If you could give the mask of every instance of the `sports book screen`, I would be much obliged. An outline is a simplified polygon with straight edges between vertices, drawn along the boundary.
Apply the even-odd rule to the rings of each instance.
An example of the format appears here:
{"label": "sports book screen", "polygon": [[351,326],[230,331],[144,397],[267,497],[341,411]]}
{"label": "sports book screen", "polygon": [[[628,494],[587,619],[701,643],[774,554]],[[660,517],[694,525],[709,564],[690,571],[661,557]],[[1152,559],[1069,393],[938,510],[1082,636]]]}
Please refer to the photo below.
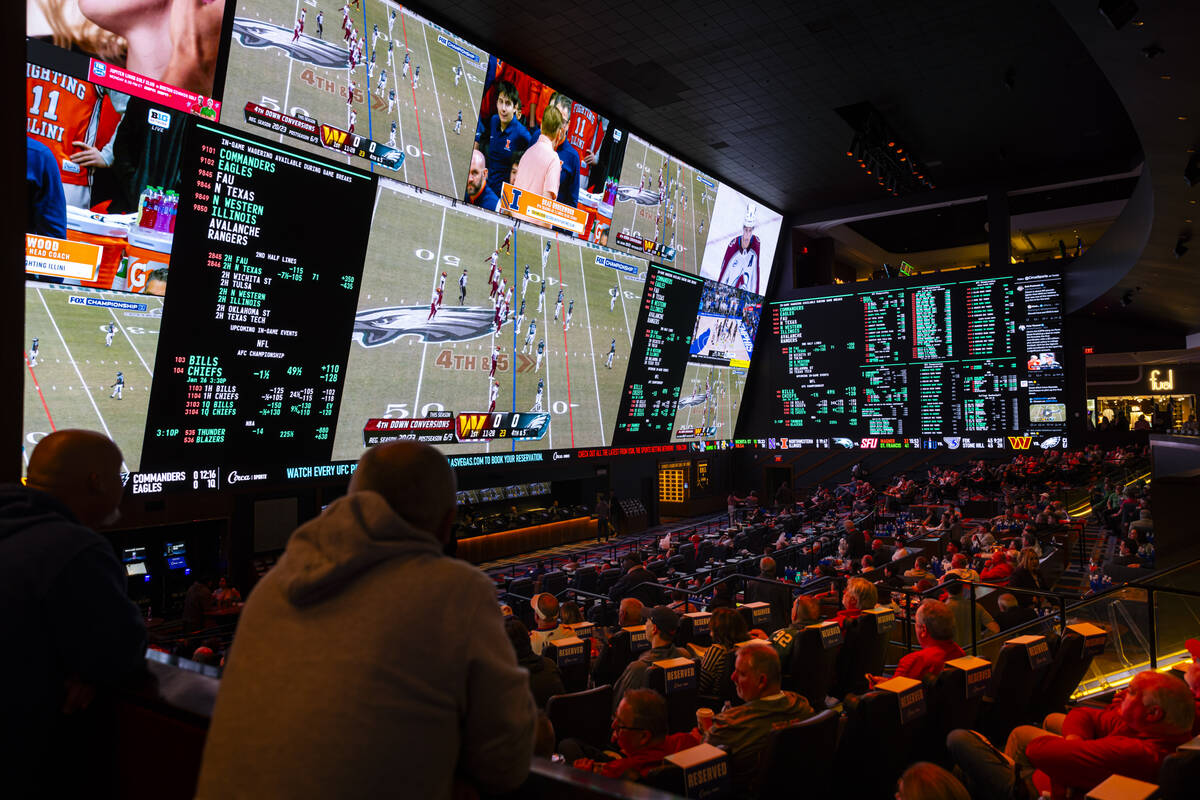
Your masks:
{"label": "sports book screen", "polygon": [[1062,309],[1063,281],[1061,273],[1024,273],[1005,271],[973,271],[970,278],[881,281],[809,291],[801,299],[770,303],[770,332],[763,346],[771,351],[774,394],[773,435],[787,438],[788,446],[864,448],[1058,448],[1067,446],[1066,390],[1063,363]]}
{"label": "sports book screen", "polygon": [[[47,433],[66,426],[103,430],[120,445],[134,494],[344,475],[367,446],[394,439],[420,439],[443,448],[458,467],[702,449],[733,437],[779,228],[778,215],[685,166],[470,44],[395,4],[373,0],[345,9],[228,1],[216,18],[227,31],[215,85],[225,104],[202,95],[195,76],[170,85],[171,71],[131,92],[110,87],[114,66],[138,63],[134,53],[112,51],[107,62],[33,38],[28,41],[27,114],[31,209],[26,258],[25,452]],[[553,125],[554,107],[579,158],[577,205],[583,230],[537,217],[533,205],[518,209],[467,202],[487,181],[477,168],[493,141],[479,134],[494,121],[503,83],[512,83],[529,127]],[[633,232],[651,211],[660,219],[636,247],[609,240],[614,225]],[[714,225],[724,196],[730,197],[729,224]],[[163,85],[195,93],[190,106]],[[519,184],[511,169],[499,197]],[[633,161],[625,156],[634,141],[644,149]]]}

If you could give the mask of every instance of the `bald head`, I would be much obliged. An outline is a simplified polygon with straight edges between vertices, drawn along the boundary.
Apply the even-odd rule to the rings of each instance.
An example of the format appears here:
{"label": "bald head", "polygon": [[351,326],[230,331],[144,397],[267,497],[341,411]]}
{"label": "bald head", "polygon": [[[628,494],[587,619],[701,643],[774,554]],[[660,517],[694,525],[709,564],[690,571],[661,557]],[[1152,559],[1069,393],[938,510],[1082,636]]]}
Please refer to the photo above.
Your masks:
{"label": "bald head", "polygon": [[364,452],[350,483],[349,492],[372,491],[381,495],[397,515],[417,528],[433,533],[445,541],[456,510],[456,483],[454,474],[444,456],[432,446],[409,441],[378,444]]}
{"label": "bald head", "polygon": [[47,435],[35,447],[30,457],[27,473],[27,486],[51,495],[68,507],[83,524],[93,527],[114,522],[123,491],[121,479],[122,453],[113,441],[98,432],[74,429],[64,429]]}

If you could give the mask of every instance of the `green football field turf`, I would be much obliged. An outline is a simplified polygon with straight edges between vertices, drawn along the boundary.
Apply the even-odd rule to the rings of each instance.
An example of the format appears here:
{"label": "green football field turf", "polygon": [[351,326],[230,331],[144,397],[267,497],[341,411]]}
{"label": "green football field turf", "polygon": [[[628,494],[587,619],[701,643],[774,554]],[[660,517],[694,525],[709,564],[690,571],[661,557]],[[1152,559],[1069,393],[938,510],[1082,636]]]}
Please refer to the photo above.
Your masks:
{"label": "green football field turf", "polygon": [[[390,324],[406,331],[384,344],[368,348],[357,340],[351,346],[334,447],[335,460],[356,459],[363,449],[363,425],[368,418],[425,416],[432,411],[471,412],[488,411],[490,363],[493,343],[502,348],[495,375],[500,388],[496,411],[531,411],[539,378],[544,381],[543,409],[551,415],[551,426],[542,440],[516,443],[517,450],[609,445],[644,287],[646,261],[582,246],[574,240],[523,224],[514,236],[511,254],[500,252],[499,264],[514,296],[509,320],[494,338],[489,324],[478,325],[451,341],[430,341],[439,319],[428,320],[431,299],[443,271],[446,278],[441,316],[477,309],[476,319],[492,320],[488,255],[500,246],[510,225],[496,216],[388,181],[380,184],[359,301],[358,315],[390,316],[380,309],[395,309]],[[510,450],[513,442],[446,446],[449,453]],[[518,333],[513,325],[521,305],[524,265],[529,264],[532,280],[525,289],[526,317]],[[638,278],[595,263],[598,256],[638,267]],[[552,245],[545,269],[546,293],[540,312],[537,303],[543,275],[541,254],[547,241]],[[521,354],[531,318],[537,322],[532,352]],[[458,277],[469,270],[466,302],[458,304]],[[564,306],[557,323],[553,320],[559,288],[564,291]],[[539,370],[534,353],[540,339],[547,347]],[[613,339],[617,347],[611,370],[604,364]],[[567,304],[575,300],[570,328],[564,330]],[[609,291],[619,286],[619,295],[614,305]]]}
{"label": "green football field turf", "polygon": [[[30,281],[26,285],[25,323],[24,452],[26,457],[40,438],[51,431],[68,428],[83,428],[107,433],[121,447],[127,469],[136,470],[139,465],[163,300],[154,296],[99,291]],[[146,313],[69,304],[70,296],[98,298],[147,304]],[[111,397],[117,370],[124,373],[125,383],[122,399]],[[30,367],[29,348],[33,337],[40,338],[37,365]],[[106,346],[104,327],[115,322],[115,335],[111,347]]]}
{"label": "green football field turf", "polygon": [[709,402],[678,408],[672,434],[671,441],[695,441],[697,437],[680,438],[676,435],[680,429],[712,426],[716,428],[714,435],[705,438],[725,439],[733,438],[734,428],[745,385],[745,370],[693,362],[689,362],[681,385],[680,400],[692,396],[704,396],[706,389],[706,379],[710,385]]}
{"label": "green football field turf", "polygon": [[[360,9],[351,8],[351,19],[360,35],[367,38],[363,61],[369,61],[374,26],[378,24],[381,35],[374,43],[377,55],[375,72],[369,77],[365,63],[359,63],[351,76],[357,86],[353,107],[357,114],[355,133],[387,145],[393,120],[398,124],[395,145],[406,154],[399,171],[278,134],[273,136],[288,146],[343,160],[352,165],[454,197],[463,197],[488,56],[485,52],[405,11],[399,11],[389,37],[394,45],[392,66],[387,61],[389,11],[397,6],[377,0],[362,0]],[[248,47],[235,35],[231,42],[221,122],[266,136],[264,129],[245,122],[243,107],[249,101],[296,116],[307,116],[343,130],[347,129],[347,89],[351,74],[348,69],[315,66],[291,55],[283,46]],[[239,3],[238,16],[279,26],[290,32],[301,8],[307,11],[304,37],[317,37],[316,14],[324,11],[324,39],[345,50],[340,3],[300,0],[263,0],[251,4]],[[420,65],[420,76],[416,86],[400,73],[405,51],[410,53],[412,66]],[[450,43],[478,56],[478,62],[449,47]],[[464,115],[460,134],[453,131],[459,110]],[[385,85],[377,92],[380,70],[388,72]],[[394,88],[397,101],[389,112],[388,93]],[[457,66],[464,74],[456,87],[453,70]]]}
{"label": "green football field turf", "polygon": [[[665,212],[668,204],[675,205],[677,195],[674,184],[668,191],[668,202],[656,205],[642,205],[629,200],[618,199],[614,206],[609,243],[616,247],[616,232],[624,230],[640,235],[643,239],[654,240],[656,219],[661,209],[664,215],[658,239],[660,244],[670,245],[673,232],[675,236],[676,257],[671,266],[692,274],[698,274],[704,251],[708,223],[716,193],[716,182],[709,179],[714,188],[705,185],[696,170],[669,157],[634,135],[626,146],[619,185],[638,188],[645,173],[645,189],[658,192],[658,175],[661,167],[664,184],[670,181],[681,187],[687,198],[686,210],[680,205],[677,212],[678,222],[674,226]],[[705,226],[703,230],[698,227],[702,221]]]}

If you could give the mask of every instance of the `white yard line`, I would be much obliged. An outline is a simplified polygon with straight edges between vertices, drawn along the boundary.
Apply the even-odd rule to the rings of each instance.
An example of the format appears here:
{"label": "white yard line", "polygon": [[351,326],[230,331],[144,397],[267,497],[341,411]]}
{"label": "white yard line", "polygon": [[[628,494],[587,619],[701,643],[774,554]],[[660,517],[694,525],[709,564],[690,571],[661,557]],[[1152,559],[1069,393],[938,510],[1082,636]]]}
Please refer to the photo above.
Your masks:
{"label": "white yard line", "polygon": [[[618,273],[618,280],[617,284],[619,293],[619,299],[622,309],[627,333],[631,347],[633,342],[632,329],[630,328],[626,306],[626,299],[624,295],[624,291],[621,287],[621,279],[625,273]],[[645,287],[644,281],[642,286]]]}
{"label": "white yard line", "polygon": [[581,279],[581,286],[583,293],[584,306],[588,330],[590,357],[593,373],[596,394],[600,436],[600,446],[606,446],[602,407],[598,381],[598,374],[596,364],[596,356],[590,319],[590,308],[588,304],[586,285],[586,277],[583,256],[583,251],[582,247],[576,247],[580,257]]}
{"label": "white yard line", "polygon": [[[288,55],[289,66],[287,79],[285,85],[285,93],[284,102],[281,111],[285,114],[289,114],[289,104],[292,75],[292,69],[295,59]],[[299,17],[300,4],[300,0],[296,0],[295,7],[292,17],[293,26]],[[279,142],[283,144],[285,136],[282,132],[279,136]]]}
{"label": "white yard line", "polygon": [[421,28],[431,75],[431,86],[438,112],[439,126],[447,154],[447,162],[452,188],[452,196],[458,197],[456,182],[454,178],[454,163],[450,152],[445,128],[446,121],[442,114],[437,86],[432,63],[432,58],[428,43],[426,32],[426,26],[422,23]]}
{"label": "white yard line", "polygon": [[125,336],[143,366],[153,378],[153,370],[149,367],[127,331],[124,326],[118,318],[113,309],[109,308],[110,313],[117,325]]}
{"label": "white yard line", "polygon": [[[88,385],[81,372],[52,314],[40,288],[36,290],[49,319],[64,348],[64,352],[71,363],[90,402],[94,409],[106,435],[112,440],[112,435],[96,403]],[[122,472],[129,472],[128,466],[123,459],[122,464]]]}
{"label": "white yard line", "polygon": [[[412,414],[413,419],[420,416],[420,396],[427,354],[428,342],[422,342],[422,354]],[[443,208],[438,244],[434,265],[435,274],[433,284],[436,288],[438,278],[446,215],[447,211]]]}

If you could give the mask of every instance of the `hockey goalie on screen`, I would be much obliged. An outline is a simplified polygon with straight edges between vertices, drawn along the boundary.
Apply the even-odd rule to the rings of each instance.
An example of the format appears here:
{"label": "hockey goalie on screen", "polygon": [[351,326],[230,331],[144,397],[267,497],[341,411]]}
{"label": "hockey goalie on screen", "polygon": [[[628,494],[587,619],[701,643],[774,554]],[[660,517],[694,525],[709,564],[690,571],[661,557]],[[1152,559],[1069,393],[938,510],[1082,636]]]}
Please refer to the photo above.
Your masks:
{"label": "hockey goalie on screen", "polygon": [[756,294],[760,293],[758,282],[760,255],[760,240],[754,233],[756,222],[756,208],[752,203],[747,209],[740,235],[732,239],[725,250],[718,279],[720,283],[727,284]]}

